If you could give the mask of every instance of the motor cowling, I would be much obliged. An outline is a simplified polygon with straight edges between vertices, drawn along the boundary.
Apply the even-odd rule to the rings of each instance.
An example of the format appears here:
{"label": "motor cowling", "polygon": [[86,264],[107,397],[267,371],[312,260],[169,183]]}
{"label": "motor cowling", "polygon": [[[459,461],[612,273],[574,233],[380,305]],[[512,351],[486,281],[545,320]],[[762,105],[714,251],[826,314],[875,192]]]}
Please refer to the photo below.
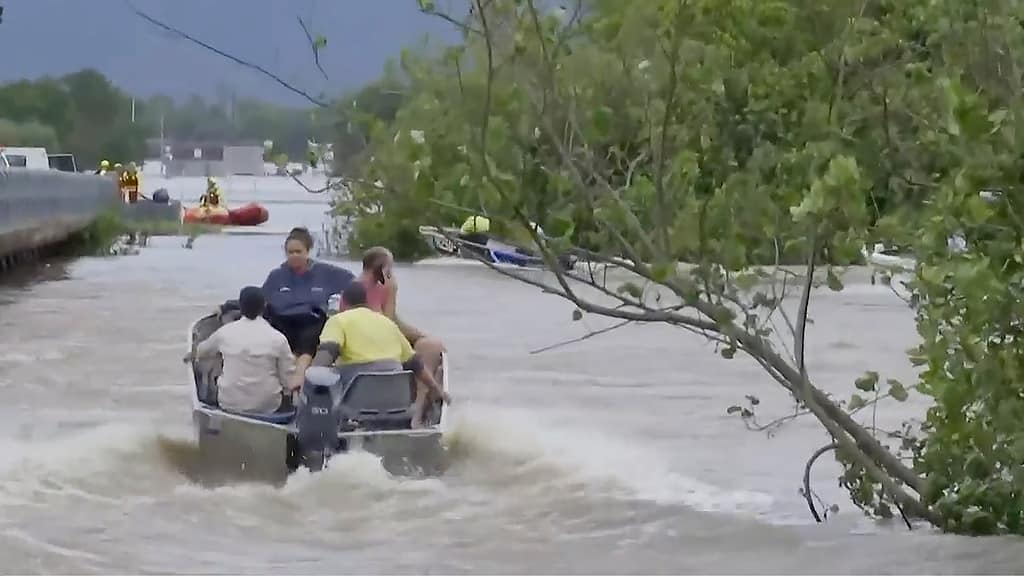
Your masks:
{"label": "motor cowling", "polygon": [[297,412],[296,421],[299,458],[301,464],[314,471],[322,469],[327,458],[338,449],[338,433],[341,419],[339,407],[341,396],[341,378],[338,371],[328,367],[310,367],[306,372]]}

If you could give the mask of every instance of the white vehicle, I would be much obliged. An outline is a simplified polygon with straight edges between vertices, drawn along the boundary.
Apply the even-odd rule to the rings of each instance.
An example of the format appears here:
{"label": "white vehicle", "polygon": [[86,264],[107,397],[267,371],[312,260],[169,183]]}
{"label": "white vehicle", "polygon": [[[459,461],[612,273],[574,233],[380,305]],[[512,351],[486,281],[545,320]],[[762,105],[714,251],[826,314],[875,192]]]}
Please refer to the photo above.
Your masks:
{"label": "white vehicle", "polygon": [[37,147],[2,147],[0,150],[0,156],[4,156],[3,165],[6,168],[21,168],[39,170],[50,170],[50,164],[49,157],[45,148]]}

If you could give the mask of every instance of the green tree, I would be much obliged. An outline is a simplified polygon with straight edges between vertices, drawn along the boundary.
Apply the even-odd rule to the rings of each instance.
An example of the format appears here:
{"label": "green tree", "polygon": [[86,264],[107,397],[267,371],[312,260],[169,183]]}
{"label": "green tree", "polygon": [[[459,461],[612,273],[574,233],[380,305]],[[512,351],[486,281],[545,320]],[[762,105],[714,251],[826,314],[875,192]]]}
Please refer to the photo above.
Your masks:
{"label": "green tree", "polygon": [[56,149],[58,140],[56,132],[53,128],[34,121],[19,123],[0,118],[0,147],[9,146],[44,147],[49,150]]}
{"label": "green tree", "polygon": [[[472,1],[472,15],[460,24],[466,41],[438,58],[403,58],[409,93],[391,124],[374,128],[364,170],[354,181],[345,214],[357,218],[354,244],[385,242],[400,248],[420,223],[450,223],[468,212],[484,212],[511,225],[539,221],[550,237],[532,236],[534,246],[552,265],[556,254],[567,250],[589,260],[586,271],[556,272],[553,284],[526,280],[575,303],[581,311],[637,322],[661,322],[703,334],[717,343],[723,357],[745,352],[822,424],[844,470],[841,480],[855,502],[871,515],[888,516],[898,511],[955,532],[1022,532],[1024,442],[1020,422],[1024,407],[1018,383],[1024,240],[1020,206],[1021,52],[1024,41],[1014,2],[894,1],[723,0],[598,0],[566,10],[542,10],[531,0]],[[857,420],[864,407],[885,399],[903,401],[907,386],[869,371],[848,401],[829,396],[814,385],[804,366],[803,340],[816,284],[842,290],[840,266],[857,261],[865,243],[878,240],[913,246],[920,263],[913,286],[922,345],[913,358],[926,367],[915,389],[935,399],[923,425],[881,434]],[[789,334],[774,331],[771,319],[784,314],[780,303],[795,285],[800,303]],[[636,280],[615,286],[595,279],[592,268],[622,268]],[[753,265],[790,256],[807,262],[803,274]],[[951,256],[945,240],[956,232],[968,238],[968,251]],[[977,192],[986,187],[1003,191],[995,202],[985,202]],[[753,403],[729,411],[753,419]],[[594,221],[581,235],[582,211]]]}
{"label": "green tree", "polygon": [[337,173],[352,175],[357,174],[373,131],[379,124],[387,125],[394,121],[396,115],[402,104],[406,88],[393,70],[388,70],[382,79],[369,84],[352,94],[342,97],[335,106],[336,114],[334,124],[334,168]]}
{"label": "green tree", "polygon": [[0,86],[0,107],[4,112],[4,117],[17,122],[27,122],[34,121],[50,127],[55,131],[60,140],[66,139],[72,130],[74,122],[74,107],[70,97],[58,81],[50,79],[43,79],[35,82],[20,81]]}

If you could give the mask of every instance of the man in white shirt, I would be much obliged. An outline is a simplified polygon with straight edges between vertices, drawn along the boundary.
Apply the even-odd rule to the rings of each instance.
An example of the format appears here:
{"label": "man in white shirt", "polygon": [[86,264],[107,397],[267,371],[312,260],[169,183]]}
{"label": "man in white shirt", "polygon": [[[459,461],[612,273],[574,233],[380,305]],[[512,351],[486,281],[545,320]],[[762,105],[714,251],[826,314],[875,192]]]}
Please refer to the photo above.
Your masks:
{"label": "man in white shirt", "polygon": [[265,301],[261,288],[250,286],[241,291],[239,301],[242,318],[221,327],[196,347],[196,357],[209,356],[221,352],[224,362],[223,371],[218,382],[218,400],[221,408],[229,411],[267,414],[275,412],[281,404],[282,392],[286,390],[290,374],[294,367],[294,359],[286,337],[272,327],[262,316],[265,306]]}

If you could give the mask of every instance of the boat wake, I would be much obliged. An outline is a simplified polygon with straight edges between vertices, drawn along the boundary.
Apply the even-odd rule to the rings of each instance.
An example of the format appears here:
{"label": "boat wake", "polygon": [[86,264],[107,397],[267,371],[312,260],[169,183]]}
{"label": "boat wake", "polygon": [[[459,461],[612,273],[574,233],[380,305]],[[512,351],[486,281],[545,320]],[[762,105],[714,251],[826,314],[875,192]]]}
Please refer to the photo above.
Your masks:
{"label": "boat wake", "polygon": [[266,483],[231,484],[211,489],[200,485],[199,450],[186,433],[171,435],[140,425],[112,425],[77,431],[49,441],[12,442],[0,449],[0,510],[11,504],[58,505],[66,501],[93,502],[107,506],[157,502],[171,498],[218,502],[224,505],[251,506],[254,499],[270,503],[282,513],[316,513],[318,508],[342,506],[354,515],[407,517],[411,515],[495,513],[495,508],[523,507],[541,511],[574,503],[579,510],[591,510],[596,503],[614,501],[739,515],[771,522],[772,497],[755,491],[726,490],[671,471],[660,456],[624,440],[586,430],[538,425],[525,414],[474,406],[473,417],[455,419],[454,430],[446,437],[448,470],[441,478],[411,479],[392,476],[381,466],[378,456],[360,452],[344,455],[324,471],[312,474],[302,469],[289,477],[283,486]]}
{"label": "boat wake", "polygon": [[558,487],[577,487],[592,495],[621,499],[647,501],[662,505],[679,505],[699,511],[732,513],[762,517],[770,512],[773,500],[769,495],[753,491],[723,489],[670,470],[666,458],[630,440],[594,430],[544,424],[542,428],[529,414],[505,410],[474,410],[473,417],[457,421],[449,446],[454,469],[482,483],[508,483],[513,478],[518,485],[509,489],[516,490],[532,485],[542,490]]}

